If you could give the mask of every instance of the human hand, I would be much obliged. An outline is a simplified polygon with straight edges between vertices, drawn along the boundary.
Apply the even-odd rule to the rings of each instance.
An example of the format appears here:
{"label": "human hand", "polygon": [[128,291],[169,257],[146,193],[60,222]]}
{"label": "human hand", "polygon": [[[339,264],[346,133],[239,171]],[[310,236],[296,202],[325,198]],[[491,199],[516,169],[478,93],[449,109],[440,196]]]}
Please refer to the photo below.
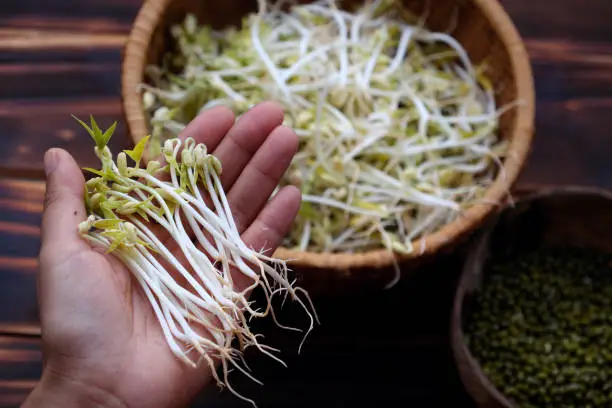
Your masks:
{"label": "human hand", "polygon": [[[86,218],[83,200],[84,178],[74,159],[65,151],[53,148],[45,156],[47,187],[43,217],[38,287],[43,349],[43,376],[22,407],[139,407],[156,408],[184,406],[211,380],[212,374],[208,365],[192,368],[180,361],[168,348],[156,317],[145,296],[131,279],[129,271],[114,257],[94,250],[78,234],[78,224]],[[294,187],[284,187],[272,200],[268,200],[297,150],[298,141],[294,131],[282,126],[283,111],[273,103],[262,103],[249,111],[235,123],[233,114],[226,108],[218,107],[205,111],[191,123],[183,133],[206,145],[223,163],[222,181],[233,213],[245,243],[254,248],[266,246],[270,255],[288,232],[300,205],[300,191]]]}

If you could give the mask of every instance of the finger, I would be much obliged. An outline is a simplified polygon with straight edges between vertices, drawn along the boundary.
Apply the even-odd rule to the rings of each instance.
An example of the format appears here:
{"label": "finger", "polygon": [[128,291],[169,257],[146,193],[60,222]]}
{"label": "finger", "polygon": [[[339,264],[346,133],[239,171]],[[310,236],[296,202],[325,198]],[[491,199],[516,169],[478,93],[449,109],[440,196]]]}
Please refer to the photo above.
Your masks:
{"label": "finger", "polygon": [[[300,205],[301,195],[300,190],[293,186],[288,186],[283,188],[274,196],[244,233],[242,238],[246,245],[256,251],[261,252],[267,256],[271,256],[289,232]],[[239,291],[243,290],[251,284],[250,278],[240,273],[233,274],[236,287]]]}
{"label": "finger", "polygon": [[234,184],[228,194],[228,201],[232,210],[238,228],[241,233],[250,225],[266,203],[290,164],[292,159],[298,148],[298,138],[294,131],[284,126],[279,126],[272,132],[252,158]]}
{"label": "finger", "polygon": [[[198,143],[202,143],[206,145],[207,151],[211,152],[212,150],[216,149],[222,139],[232,127],[235,120],[235,116],[231,109],[224,106],[218,106],[204,110],[189,123],[178,136],[182,141],[189,137],[193,138]],[[167,234],[160,225],[153,225],[152,230],[157,236],[161,235],[162,243],[168,239]],[[162,173],[157,177],[163,181],[170,181],[170,175],[166,173]],[[159,159],[162,166],[166,164],[163,154]]]}
{"label": "finger", "polygon": [[275,103],[271,102],[264,102],[257,105],[244,114],[237,122],[219,144],[218,148],[213,153],[222,163],[222,168],[221,180],[225,190],[228,191],[234,183],[245,167],[271,132],[283,122],[283,111],[281,107]]}
{"label": "finger", "polygon": [[300,206],[301,198],[301,193],[299,189],[294,186],[286,186],[279,191],[269,202],[246,230],[242,236],[244,242],[248,246],[258,251],[264,250],[264,254],[270,256],[282,242],[285,237],[290,231]]}
{"label": "finger", "polygon": [[234,123],[235,119],[234,113],[228,107],[222,106],[216,106],[203,111],[192,120],[183,130],[179,135],[179,139],[184,140],[189,137],[193,138],[198,143],[202,143],[206,145],[208,151],[210,152],[217,148],[220,142],[232,127]]}
{"label": "finger", "polygon": [[[206,145],[207,151],[211,152],[217,147],[223,138],[233,126],[235,118],[234,114],[228,107],[222,106],[218,106],[204,110],[191,121],[179,134],[178,137],[182,142],[189,137],[193,138],[198,143],[202,143]],[[163,154],[158,159],[163,167],[166,163]]]}
{"label": "finger", "polygon": [[41,227],[41,257],[51,256],[65,257],[74,252],[88,248],[87,243],[78,235],[78,224],[87,218],[84,202],[84,177],[78,165],[69,153],[61,149],[54,148],[46,152],[44,159],[45,171],[47,179]]}

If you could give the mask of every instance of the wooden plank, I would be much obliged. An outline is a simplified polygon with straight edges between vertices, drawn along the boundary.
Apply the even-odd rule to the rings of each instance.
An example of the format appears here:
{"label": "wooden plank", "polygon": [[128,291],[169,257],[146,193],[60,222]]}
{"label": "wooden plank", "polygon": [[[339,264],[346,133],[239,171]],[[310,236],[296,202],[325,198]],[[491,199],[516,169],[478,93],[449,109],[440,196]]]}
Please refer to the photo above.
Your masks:
{"label": "wooden plank", "polygon": [[612,43],[608,42],[591,42],[581,41],[578,37],[571,40],[554,39],[526,38],[525,41],[526,46],[530,53],[530,57],[542,61],[557,61],[584,64],[593,64],[597,66],[608,66],[612,65]]}
{"label": "wooden plank", "polygon": [[[24,51],[14,51],[1,56],[5,63],[0,65],[0,99],[53,99],[61,95],[69,95],[73,97],[116,97],[120,92],[120,48],[108,50],[86,50],[79,52],[73,52],[68,48],[42,52]],[[529,40],[527,45],[532,58],[539,100],[559,100],[572,96],[607,97],[612,86],[612,45],[597,45],[576,42]]]}
{"label": "wooden plank", "polygon": [[[607,21],[608,16],[612,14],[612,3],[600,0],[586,0],[579,2],[572,0],[555,1],[554,12],[548,2],[536,2],[528,0],[501,0],[501,2],[515,22],[524,37],[537,38],[579,38],[589,41],[604,41],[612,37],[612,28]],[[49,21],[56,27],[76,27],[71,30],[83,25],[90,25],[89,30],[100,31],[100,27],[114,27],[122,24],[129,27],[142,3],[141,0],[84,1],[72,0],[62,1],[58,0],[42,2],[38,0],[11,1],[3,5],[3,15],[0,19],[0,27],[24,26],[37,28],[50,26]],[[118,31],[126,31],[125,27]],[[546,19],[544,24],[542,18]]]}
{"label": "wooden plank", "polygon": [[[37,12],[33,13],[26,9],[24,14],[19,10],[8,11],[4,10],[5,16],[0,18],[0,50],[45,50],[62,48],[67,49],[101,49],[112,48],[117,49],[123,45],[137,11],[138,2],[132,3],[132,7],[128,7],[130,3],[126,0],[122,5],[127,7],[120,11],[107,13],[103,10],[89,10],[86,16],[79,15],[82,3],[74,4],[68,11],[61,10],[66,6],[71,6],[63,2],[60,6],[60,15],[54,15],[51,10],[57,10],[58,4],[50,4],[45,1],[45,6],[51,6],[47,13],[42,11],[40,5],[36,6]],[[110,2],[96,3],[107,6]]]}
{"label": "wooden plank", "polygon": [[121,34],[112,35],[108,34],[74,34],[70,32],[59,32],[21,29],[19,30],[9,30],[0,31],[0,50],[7,50],[24,49],[31,50],[61,48],[89,48],[93,47],[108,48],[117,48],[122,46],[125,40],[125,36]]}
{"label": "wooden plank", "polygon": [[41,361],[40,340],[33,338],[26,338],[14,336],[8,336],[0,335],[0,408],[11,408],[18,407],[38,381],[41,371]]}
{"label": "wooden plank", "polygon": [[[120,16],[109,16],[92,12],[85,18],[80,18],[71,13],[65,13],[62,15],[45,14],[40,12],[33,13],[31,12],[22,14],[18,13],[5,14],[0,20],[3,24],[0,33],[5,32],[4,30],[29,30],[62,32],[100,34],[124,34],[128,32],[132,19],[131,14],[135,14],[135,7],[128,7],[129,13],[123,18]],[[130,6],[130,2],[126,1],[122,3],[126,6]],[[98,1],[96,5],[102,5]],[[0,38],[4,37],[0,34]]]}
{"label": "wooden plank", "polygon": [[[73,97],[107,97],[120,95],[120,48],[105,50],[96,49],[73,52],[68,46],[53,51],[37,52],[24,50],[3,54],[1,58],[7,62],[0,65],[0,99],[24,99],[28,98],[53,99],[60,95],[69,95]],[[610,96],[605,90],[612,88],[612,45],[603,45],[565,41],[527,40],[527,46],[533,61],[539,100],[555,100],[584,95],[602,97]]]}
{"label": "wooden plank", "polygon": [[597,42],[608,42],[612,37],[612,27],[608,21],[612,11],[612,3],[604,0],[560,0],[553,3],[546,1],[518,0],[500,0],[515,23],[522,36],[529,38],[545,39],[550,38],[559,38]]}
{"label": "wooden plank", "polygon": [[585,98],[581,99],[542,103],[538,108],[538,116],[536,122],[537,133],[534,142],[533,151],[528,164],[520,180],[526,182],[535,182],[553,185],[572,184],[594,185],[606,188],[612,187],[612,176],[610,162],[612,147],[609,142],[610,133],[608,127],[610,111],[612,110],[612,99]]}
{"label": "wooden plank", "polygon": [[103,1],[91,0],[49,0],[45,1],[33,0],[25,0],[21,1],[11,1],[3,5],[3,15],[11,18],[5,18],[6,20],[17,17],[40,17],[61,19],[66,17],[72,19],[78,18],[83,19],[97,19],[120,20],[126,21],[132,19],[142,3],[142,0],[107,0]]}
{"label": "wooden plank", "polygon": [[53,99],[60,95],[68,95],[72,98],[89,98],[93,95],[99,97],[115,97],[121,91],[117,80],[120,76],[119,52],[110,59],[104,60],[93,56],[92,60],[77,63],[52,61],[43,63],[30,63],[32,62],[6,64],[0,65],[0,100],[34,99],[43,100]]}
{"label": "wooden plank", "polygon": [[44,187],[43,182],[13,179],[0,179],[0,283],[0,333],[10,333],[35,334],[39,333],[36,297],[36,275],[38,266],[37,257],[40,241],[40,225]]}
{"label": "wooden plank", "polygon": [[[538,109],[550,101],[557,102],[570,99],[593,98],[609,98],[612,87],[612,44],[595,44],[572,41],[552,41],[530,40],[526,42],[531,57],[535,80]],[[544,115],[548,114],[544,110]]]}
{"label": "wooden plank", "polygon": [[[523,35],[527,37],[549,38],[554,37],[564,38],[575,37],[577,33],[583,38],[594,41],[612,38],[612,29],[606,19],[612,12],[612,4],[606,1],[598,0],[586,0],[579,2],[572,0],[561,0],[555,2],[554,11],[548,2],[536,2],[528,0],[501,0],[502,4],[515,21]],[[131,22],[142,2],[141,0],[108,0],[103,2],[92,0],[81,1],[77,0],[56,0],[42,2],[38,0],[10,1],[3,5],[3,17],[0,17],[0,26],[4,27],[16,21],[43,19],[82,21],[108,21]]]}
{"label": "wooden plank", "polygon": [[118,119],[119,125],[110,143],[111,148],[115,153],[129,146],[119,101],[115,98],[91,99],[64,99],[49,103],[45,101],[0,101],[0,137],[3,141],[3,149],[0,155],[0,176],[24,176],[43,177],[43,157],[46,150],[52,147],[62,147],[74,155],[81,166],[98,166],[99,162],[93,151],[93,144],[90,137],[71,116],[73,114],[86,120],[91,113],[101,125],[106,127]]}

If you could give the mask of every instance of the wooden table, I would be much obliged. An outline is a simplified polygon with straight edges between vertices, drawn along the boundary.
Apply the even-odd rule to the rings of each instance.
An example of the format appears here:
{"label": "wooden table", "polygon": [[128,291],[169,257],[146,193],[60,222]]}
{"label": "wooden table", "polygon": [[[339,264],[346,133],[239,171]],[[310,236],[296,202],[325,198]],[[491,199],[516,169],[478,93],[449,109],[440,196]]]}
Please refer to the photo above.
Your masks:
{"label": "wooden table", "polygon": [[[52,146],[61,146],[77,156],[81,166],[97,165],[90,143],[69,115],[93,115],[105,124],[121,117],[119,97],[120,51],[141,0],[4,0],[0,6],[0,138],[2,142],[0,174],[0,407],[17,407],[37,381],[41,371],[35,285],[40,217],[44,187],[42,165],[43,151]],[[311,338],[300,358],[294,354],[299,339],[282,337],[289,369],[256,360],[253,365],[267,368],[262,378],[267,385],[263,388],[245,383],[241,389],[259,401],[261,407],[337,407],[391,403],[414,407],[471,405],[456,376],[447,340],[449,312],[458,265],[450,256],[385,294],[365,298],[317,299],[323,324]],[[612,7],[610,0],[560,0],[553,3],[528,0],[503,0],[525,38],[533,62],[537,87],[537,136],[533,155],[520,183],[612,185],[612,148],[605,125],[612,117],[612,27],[609,23]],[[245,406],[232,397],[208,390],[193,406],[237,407]],[[129,146],[122,126],[114,139],[114,151]]]}

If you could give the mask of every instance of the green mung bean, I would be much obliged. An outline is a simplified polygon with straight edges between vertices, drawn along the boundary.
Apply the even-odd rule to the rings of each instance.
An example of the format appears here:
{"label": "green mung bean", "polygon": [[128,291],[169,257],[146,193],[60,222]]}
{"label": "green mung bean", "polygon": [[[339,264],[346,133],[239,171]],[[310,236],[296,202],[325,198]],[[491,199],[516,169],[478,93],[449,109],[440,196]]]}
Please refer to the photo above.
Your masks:
{"label": "green mung bean", "polygon": [[482,288],[475,295],[466,318],[465,331],[470,350],[492,383],[519,407],[612,407],[612,255],[582,248],[549,248],[497,258],[490,264],[483,280]]}

